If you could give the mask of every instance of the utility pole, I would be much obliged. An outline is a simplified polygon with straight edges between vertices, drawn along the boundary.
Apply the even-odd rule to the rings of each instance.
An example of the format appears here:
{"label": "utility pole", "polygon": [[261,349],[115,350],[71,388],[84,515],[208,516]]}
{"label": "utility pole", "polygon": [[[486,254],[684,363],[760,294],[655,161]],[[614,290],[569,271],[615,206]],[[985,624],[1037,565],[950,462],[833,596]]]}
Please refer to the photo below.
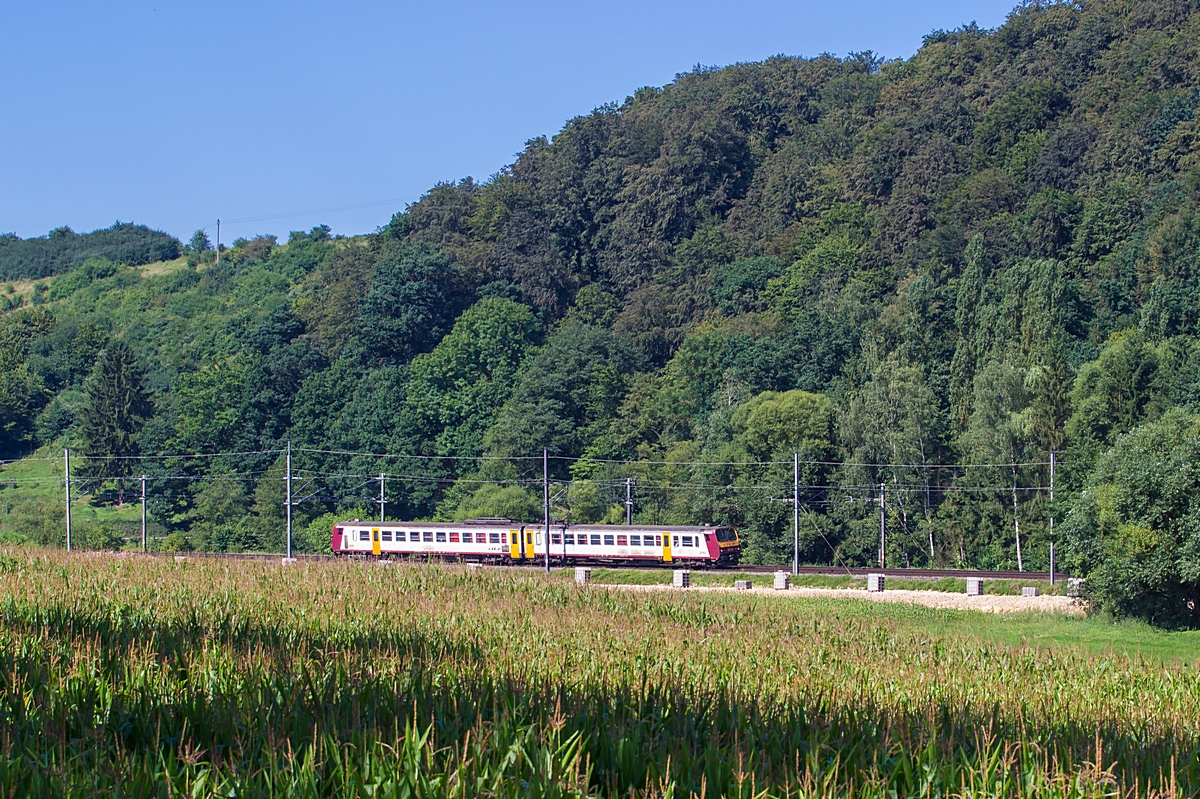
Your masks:
{"label": "utility pole", "polygon": [[794,495],[793,499],[794,513],[794,555],[792,567],[792,574],[798,576],[799,558],[799,467],[798,452],[794,452]]}
{"label": "utility pole", "polygon": [[879,487],[880,529],[879,564],[881,568],[886,568],[885,529],[885,483],[881,482]]}
{"label": "utility pole", "polygon": [[286,470],[286,556],[290,560],[292,557],[292,477],[291,454],[291,444],[290,437],[287,441]]}
{"label": "utility pole", "polygon": [[632,506],[631,491],[631,478],[626,478],[626,497],[625,501],[626,511],[626,525],[631,526],[631,510]]}
{"label": "utility pole", "polygon": [[65,515],[66,531],[66,551],[71,552],[71,486],[69,452],[69,448],[64,448],[64,466],[66,497]]}
{"label": "utility pole", "polygon": [[1019,522],[1019,513],[1017,487],[1017,472],[1015,462],[1012,467],[1013,485],[1012,493],[1014,513],[1014,524],[1016,548],[1016,552],[1019,572],[1023,572],[1023,563]]}
{"label": "utility pole", "polygon": [[221,252],[220,247],[220,220],[218,217],[216,228],[216,266],[220,266],[220,256]]}
{"label": "utility pole", "polygon": [[385,474],[381,473],[379,477],[380,489],[380,493],[378,502],[380,506],[380,518],[381,524],[385,519],[385,507],[386,503],[385,496]]}
{"label": "utility pole", "polygon": [[143,554],[147,553],[147,527],[146,504],[147,497],[146,486],[147,475],[141,475],[141,541]]}
{"label": "utility pole", "polygon": [[[1054,517],[1052,514],[1049,519],[1050,543],[1050,584],[1054,586],[1055,580],[1054,570],[1055,564]],[[1052,506],[1054,501],[1054,481],[1057,450],[1050,450],[1050,472],[1049,495]]]}
{"label": "utility pole", "polygon": [[543,475],[544,497],[545,541],[545,573],[549,574],[550,570],[550,511],[548,481],[548,449],[543,447]]}

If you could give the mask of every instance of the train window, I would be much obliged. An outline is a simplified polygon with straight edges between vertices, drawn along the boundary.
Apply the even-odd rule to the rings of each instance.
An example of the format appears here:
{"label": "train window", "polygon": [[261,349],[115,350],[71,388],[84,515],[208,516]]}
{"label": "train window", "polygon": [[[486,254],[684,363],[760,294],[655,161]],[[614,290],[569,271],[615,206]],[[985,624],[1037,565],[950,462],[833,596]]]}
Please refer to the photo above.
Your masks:
{"label": "train window", "polygon": [[594,546],[599,546],[601,543],[601,535],[595,534],[590,536],[590,544]]}
{"label": "train window", "polygon": [[447,536],[446,532],[438,531],[436,534],[436,541],[444,544],[447,540]]}
{"label": "train window", "polygon": [[692,547],[692,536],[682,536],[682,547]]}
{"label": "train window", "polygon": [[416,531],[409,532],[409,541],[420,541],[420,533]]}
{"label": "train window", "polygon": [[734,540],[734,530],[727,528],[719,528],[716,532],[716,539],[720,542],[726,542]]}
{"label": "train window", "polygon": [[422,535],[422,540],[425,542],[433,542],[433,536],[432,532],[426,531]]}
{"label": "train window", "polygon": [[461,539],[463,543],[472,543],[472,532],[465,532],[461,534],[462,538]]}
{"label": "train window", "polygon": [[641,546],[641,537],[638,535],[631,535],[630,538],[630,546]]}
{"label": "train window", "polygon": [[627,536],[623,535],[617,535],[617,546],[628,546],[628,540]]}
{"label": "train window", "polygon": [[459,533],[455,532],[451,532],[449,535],[449,541],[452,543],[459,543]]}
{"label": "train window", "polygon": [[518,533],[514,531],[510,533],[511,537],[511,544],[519,544]]}
{"label": "train window", "polygon": [[568,545],[574,545],[575,541],[574,534],[568,533],[564,535],[564,543]]}
{"label": "train window", "polygon": [[614,546],[614,535],[604,535],[604,546]]}
{"label": "train window", "polygon": [[489,533],[489,539],[490,543],[494,544],[498,544],[502,543],[501,537],[501,533]]}
{"label": "train window", "polygon": [[369,531],[365,530],[359,530],[359,541],[370,541],[370,535]]}
{"label": "train window", "polygon": [[672,544],[675,548],[680,546],[679,537],[680,536],[672,536]]}
{"label": "train window", "polygon": [[[529,544],[534,543],[533,534],[534,533],[526,531],[526,543]],[[540,542],[540,533],[539,535],[539,544]]]}
{"label": "train window", "polygon": [[381,534],[381,540],[384,541],[388,541],[388,542],[392,541],[392,531],[388,530],[384,530]]}
{"label": "train window", "polygon": [[562,544],[562,535],[558,533],[551,533],[551,544]]}

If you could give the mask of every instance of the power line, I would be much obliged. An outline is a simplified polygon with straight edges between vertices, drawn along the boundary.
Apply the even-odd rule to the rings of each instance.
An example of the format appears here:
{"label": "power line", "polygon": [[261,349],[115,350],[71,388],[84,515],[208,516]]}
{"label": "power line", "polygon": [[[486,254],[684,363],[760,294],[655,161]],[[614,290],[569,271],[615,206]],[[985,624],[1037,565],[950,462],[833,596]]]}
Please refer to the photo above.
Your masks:
{"label": "power line", "polygon": [[310,453],[385,458],[432,460],[463,460],[486,461],[520,461],[539,460],[542,458],[535,456],[478,456],[456,455],[421,455],[390,453],[381,453],[341,450],[330,450],[299,447],[295,447],[294,451]]}
{"label": "power line", "polygon": [[[295,452],[389,459],[472,461],[487,462],[516,462],[541,460],[538,456],[444,455],[427,455],[294,447]],[[918,469],[922,470],[1004,468],[1039,466],[1049,466],[1051,461],[1004,462],[1000,463],[940,463],[908,464],[802,460],[805,465],[884,469]],[[549,455],[549,459],[558,461],[633,466],[763,466],[792,465],[792,460],[729,461],[690,460],[686,461],[615,459]],[[210,453],[178,453],[123,455],[75,455],[80,460],[153,460],[209,458],[280,454],[284,452],[283,448]],[[26,461],[57,461],[52,458],[24,458],[0,461],[0,465]]]}
{"label": "power line", "polygon": [[[738,484],[660,482],[639,482],[638,488],[696,490],[779,490],[784,484]],[[489,479],[444,477],[424,475],[389,474],[390,479],[445,483],[461,483],[481,485],[540,485],[542,480],[533,478]],[[887,484],[891,490],[926,491],[945,493],[960,492],[1010,492],[1014,490],[1012,485],[996,486],[944,486],[917,484]],[[294,472],[311,478],[348,479],[362,480],[361,487],[378,481],[378,474],[356,473],[326,473],[299,469]],[[799,484],[800,489],[814,491],[875,491],[878,484],[867,484]],[[1018,486],[1016,490],[1020,492],[1033,492],[1046,491],[1048,486]],[[623,482],[602,481],[601,485],[607,488],[624,486]],[[593,481],[577,480],[555,481],[570,484]]]}
{"label": "power line", "polygon": [[[992,468],[1003,468],[1050,465],[1048,461],[959,464],[929,464],[860,463],[843,461],[830,461],[802,460],[801,464],[849,467],[874,468],[951,469]],[[626,460],[583,457],[555,456],[551,455],[551,459],[579,462],[589,462],[622,465],[656,465],[743,466],[774,465],[792,465],[793,461],[700,461]]]}
{"label": "power line", "polygon": [[[392,479],[427,482],[449,483],[484,484],[509,485],[518,484],[540,484],[541,481],[529,478],[497,479],[490,480],[486,479],[460,478],[449,476],[444,477],[425,475],[410,475],[387,473],[388,479]],[[378,481],[378,474],[321,473],[297,469],[296,474],[302,473],[309,477],[315,478],[319,477],[339,479],[364,479],[363,485]]]}
{"label": "power line", "polygon": [[76,455],[75,457],[82,460],[141,460],[207,458],[226,457],[266,454],[281,454],[284,449],[269,449],[271,450],[242,451],[215,453],[186,453],[139,455]]}
{"label": "power line", "polygon": [[[279,213],[275,213],[243,218],[223,220],[222,224],[226,225],[278,220],[315,214],[334,213],[392,205],[399,203],[407,203],[407,198],[395,198],[391,199],[356,203],[337,206]],[[216,226],[214,222],[196,229],[208,230]]]}

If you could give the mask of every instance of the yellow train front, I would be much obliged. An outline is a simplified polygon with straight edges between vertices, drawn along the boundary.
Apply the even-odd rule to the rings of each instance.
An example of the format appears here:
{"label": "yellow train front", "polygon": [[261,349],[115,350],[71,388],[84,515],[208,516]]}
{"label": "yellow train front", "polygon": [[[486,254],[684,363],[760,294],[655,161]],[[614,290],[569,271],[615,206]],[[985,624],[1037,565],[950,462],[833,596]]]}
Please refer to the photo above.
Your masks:
{"label": "yellow train front", "polygon": [[735,528],[727,526],[629,526],[552,524],[547,538],[544,525],[501,519],[477,519],[459,523],[347,521],[334,525],[330,549],[337,555],[387,557],[421,557],[464,561],[521,564],[544,560],[548,549],[552,563],[571,564],[653,565],[670,564],[703,567],[735,565],[740,558],[740,539]]}

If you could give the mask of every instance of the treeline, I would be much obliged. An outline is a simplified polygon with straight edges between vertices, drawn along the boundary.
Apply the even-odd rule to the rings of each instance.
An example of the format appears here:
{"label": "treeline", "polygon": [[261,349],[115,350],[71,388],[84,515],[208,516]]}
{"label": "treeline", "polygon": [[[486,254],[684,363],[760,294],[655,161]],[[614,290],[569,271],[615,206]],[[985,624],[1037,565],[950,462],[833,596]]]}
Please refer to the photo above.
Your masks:
{"label": "treeline", "polygon": [[0,234],[0,280],[38,279],[63,273],[93,258],[131,265],[140,265],[179,258],[181,250],[180,242],[168,234],[140,225],[117,222],[112,227],[78,235],[68,227],[55,228],[47,236],[22,239],[14,234]]}
{"label": "treeline", "polygon": [[[1106,608],[1175,624],[1195,619],[1200,591],[1193,449],[1200,443],[1200,132],[1195,13],[1187,3],[1097,2],[1023,5],[996,31],[967,28],[931,34],[914,58],[782,58],[690,73],[569,122],[554,139],[533,139],[513,164],[487,181],[442,183],[372,236],[331,239],[328,229],[236,241],[217,266],[202,234],[193,239],[186,267],[149,277],[118,263],[93,262],[45,283],[42,306],[0,316],[5,449],[18,453],[53,441],[92,454],[185,453],[217,457],[89,462],[110,488],[126,469],[152,474],[152,515],[177,544],[216,549],[274,549],[282,544],[282,446],[293,441],[305,546],[322,547],[333,515],[372,515],[379,472],[389,473],[389,513],[397,517],[540,516],[541,448],[551,449],[556,515],[588,521],[621,519],[626,478],[633,481],[638,522],[730,522],[743,529],[749,559],[779,563],[791,557],[793,453],[801,455],[803,561],[865,565],[877,558],[880,485],[885,495],[888,564],[1046,569],[1050,542]],[[118,375],[147,406],[107,439],[84,424]],[[62,535],[49,507],[3,525],[49,543]],[[118,340],[133,358],[105,356]]]}

